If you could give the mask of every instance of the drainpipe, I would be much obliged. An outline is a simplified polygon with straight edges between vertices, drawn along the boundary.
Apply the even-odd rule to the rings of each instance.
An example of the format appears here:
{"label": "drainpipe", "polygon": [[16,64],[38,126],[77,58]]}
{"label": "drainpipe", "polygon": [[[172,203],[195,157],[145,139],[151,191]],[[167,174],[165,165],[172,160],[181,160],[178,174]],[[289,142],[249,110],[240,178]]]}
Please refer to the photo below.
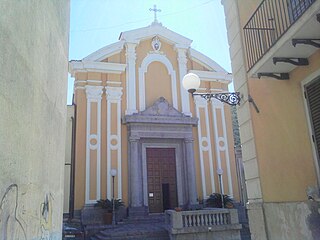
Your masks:
{"label": "drainpipe", "polygon": [[70,183],[70,188],[69,207],[69,221],[71,221],[74,217],[74,194],[75,176],[75,145],[76,127],[76,118],[75,120],[76,112],[77,112],[76,109],[77,109],[75,104],[73,104],[74,106],[74,114],[75,115],[71,117],[72,125],[72,132],[71,159],[71,164]]}

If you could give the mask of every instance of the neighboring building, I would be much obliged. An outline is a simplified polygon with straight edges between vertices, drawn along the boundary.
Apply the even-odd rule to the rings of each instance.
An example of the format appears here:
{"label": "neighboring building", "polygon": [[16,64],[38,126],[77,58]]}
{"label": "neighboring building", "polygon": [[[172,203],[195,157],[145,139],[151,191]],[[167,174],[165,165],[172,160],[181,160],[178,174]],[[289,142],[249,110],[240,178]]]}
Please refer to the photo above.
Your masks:
{"label": "neighboring building", "polygon": [[140,215],[159,212],[179,206],[192,207],[200,200],[207,198],[212,192],[220,192],[217,168],[223,169],[222,184],[224,193],[229,194],[239,202],[239,194],[233,143],[231,114],[230,107],[216,100],[209,102],[199,97],[192,98],[182,86],[181,82],[184,75],[191,71],[201,77],[201,91],[211,91],[216,92],[227,91],[232,76],[215,62],[190,47],[192,41],[162,26],[162,24],[155,21],[150,26],[121,33],[119,41],[100,49],[81,60],[72,60],[69,67],[71,75],[75,77],[74,90],[75,117],[76,121],[75,142],[75,211],[80,212],[85,206],[87,210],[100,198],[112,199],[112,182],[111,169],[116,169],[115,184],[115,197],[122,199],[129,208],[129,215]]}
{"label": "neighboring building", "polygon": [[320,239],[319,192],[320,107],[320,21],[320,0],[314,0],[254,0],[250,1],[230,0],[223,0],[226,18],[235,89],[243,96],[241,105],[237,108],[238,112],[244,167],[248,198],[248,211],[250,228],[253,239]]}
{"label": "neighboring building", "polygon": [[67,90],[68,56],[69,16],[70,9],[68,0],[15,1],[9,0],[0,0],[0,63],[1,67],[0,94],[0,233],[0,240],[17,239],[21,240],[42,239],[61,239],[62,233],[63,192],[63,172],[65,145],[66,110]]}

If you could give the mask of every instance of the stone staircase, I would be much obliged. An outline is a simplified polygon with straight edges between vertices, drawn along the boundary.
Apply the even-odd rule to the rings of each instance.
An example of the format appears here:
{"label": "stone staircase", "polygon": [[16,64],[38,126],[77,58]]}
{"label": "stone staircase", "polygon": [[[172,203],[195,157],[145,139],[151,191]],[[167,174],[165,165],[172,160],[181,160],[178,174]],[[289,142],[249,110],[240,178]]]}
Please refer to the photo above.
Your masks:
{"label": "stone staircase", "polygon": [[[129,239],[132,240],[137,239],[141,240],[145,239],[152,240],[170,240],[167,230],[165,229],[164,214],[151,215],[153,214],[143,217],[135,217],[129,218],[121,222],[114,226],[106,225],[101,230],[101,225],[99,230],[95,227],[91,228],[91,232],[97,232],[89,239],[94,240],[125,240]],[[90,227],[86,230],[90,233]]]}
{"label": "stone staircase", "polygon": [[[169,240],[170,238],[167,230],[165,224],[165,218],[164,214],[149,214],[151,215],[136,217],[130,217],[120,222],[115,226],[109,225],[87,225],[85,228],[86,235],[86,239],[97,240],[135,240]],[[240,223],[242,224],[242,228],[240,232],[241,236],[241,240],[251,240],[250,232],[244,207],[236,204],[235,206],[238,210]]]}

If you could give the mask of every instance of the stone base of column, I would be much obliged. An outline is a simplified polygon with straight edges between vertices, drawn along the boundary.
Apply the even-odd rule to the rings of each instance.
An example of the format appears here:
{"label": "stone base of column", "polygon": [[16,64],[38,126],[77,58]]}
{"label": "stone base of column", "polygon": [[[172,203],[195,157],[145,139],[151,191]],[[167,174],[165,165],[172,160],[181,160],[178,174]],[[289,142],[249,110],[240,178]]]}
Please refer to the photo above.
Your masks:
{"label": "stone base of column", "polygon": [[130,218],[133,217],[139,217],[148,215],[148,207],[144,206],[140,207],[129,207],[128,211],[128,215]]}
{"label": "stone base of column", "polygon": [[265,226],[265,219],[263,207],[263,202],[250,202],[250,199],[247,205],[249,222],[250,230],[252,239],[266,240],[268,239]]}

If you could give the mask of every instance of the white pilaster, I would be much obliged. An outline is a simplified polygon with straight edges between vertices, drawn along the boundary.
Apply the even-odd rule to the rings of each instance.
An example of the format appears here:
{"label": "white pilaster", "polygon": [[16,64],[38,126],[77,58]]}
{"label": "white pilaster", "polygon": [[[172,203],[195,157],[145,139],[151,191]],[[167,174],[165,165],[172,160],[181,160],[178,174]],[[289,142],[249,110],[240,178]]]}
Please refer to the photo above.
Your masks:
{"label": "white pilaster", "polygon": [[180,83],[180,93],[181,97],[182,111],[185,115],[190,116],[192,116],[192,112],[191,114],[190,109],[189,95],[187,91],[183,88],[182,82],[183,78],[187,73],[187,60],[186,53],[187,49],[183,48],[176,48],[176,50],[178,54],[178,59],[177,57],[179,69]]}
{"label": "white pilaster", "polygon": [[[116,151],[117,155],[117,171],[116,180],[118,184],[118,194],[117,198],[122,199],[122,172],[121,163],[122,165],[121,156],[121,105],[122,87],[112,87],[106,86],[107,114],[107,198],[110,199],[112,198],[111,192],[112,190],[111,181],[112,183],[112,177],[110,171],[112,167],[111,162],[112,161],[111,156],[111,151]],[[112,115],[116,114],[116,122],[111,123]],[[112,112],[111,110],[114,103],[117,109],[117,112]],[[112,133],[112,125],[116,127],[116,131]]]}
{"label": "white pilaster", "polygon": [[136,98],[136,73],[135,69],[136,61],[136,54],[135,49],[137,45],[136,43],[131,43],[128,42],[125,44],[126,48],[126,59],[127,63],[126,74],[126,82],[127,102],[127,108],[125,113],[126,115],[130,115],[134,113],[137,113]]}
{"label": "white pilaster", "polygon": [[[211,132],[209,122],[208,106],[207,102],[208,101],[203,98],[199,96],[195,96],[194,99],[196,106],[196,115],[199,119],[198,128],[198,140],[199,144],[200,166],[201,174],[203,197],[203,199],[207,198],[209,194],[207,194],[206,188],[205,169],[204,164],[205,158],[204,160],[203,154],[204,152],[208,152],[209,160],[209,167],[211,186],[212,193],[215,192],[215,186],[214,173],[215,175],[213,164],[212,152],[212,148],[210,134]],[[204,119],[203,118],[200,113],[200,108],[203,108],[205,112],[205,128],[207,133],[205,137],[202,134],[202,128],[201,119]]]}
{"label": "white pilaster", "polygon": [[[85,203],[90,204],[94,203],[101,198],[101,189],[100,185],[101,177],[101,145],[101,101],[103,90],[103,86],[90,86],[85,86],[87,99],[87,112],[86,135],[86,178],[85,199]],[[90,150],[98,152],[96,153],[97,158],[95,159],[97,168],[96,171],[96,195],[95,199],[90,199],[90,165],[91,161]],[[91,105],[95,103],[97,104],[97,113],[96,117],[97,131],[96,133],[91,132]],[[91,160],[94,161],[94,159]]]}
{"label": "white pilaster", "polygon": [[[211,103],[213,118],[214,130],[214,134],[216,145],[217,162],[218,168],[222,169],[221,168],[221,153],[224,152],[225,154],[225,158],[227,170],[227,174],[229,194],[232,198],[233,196],[232,178],[231,174],[230,161],[228,144],[226,126],[226,122],[224,110],[224,104],[218,100],[216,99],[212,99]],[[219,136],[218,128],[217,111],[221,111],[220,112],[222,127],[222,136]],[[222,187],[223,185],[223,179],[222,181]]]}

